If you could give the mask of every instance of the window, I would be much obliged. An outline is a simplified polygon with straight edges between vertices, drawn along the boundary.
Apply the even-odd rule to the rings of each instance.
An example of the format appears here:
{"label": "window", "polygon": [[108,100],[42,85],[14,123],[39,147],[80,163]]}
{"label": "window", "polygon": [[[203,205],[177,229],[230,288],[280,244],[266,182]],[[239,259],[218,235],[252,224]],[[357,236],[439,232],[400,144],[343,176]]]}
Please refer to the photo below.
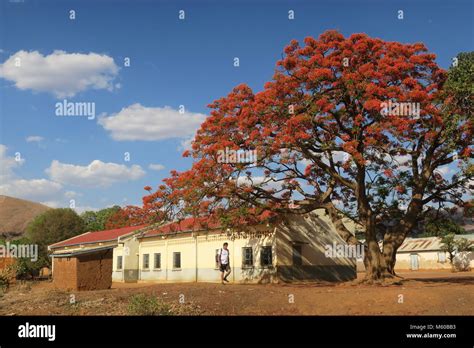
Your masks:
{"label": "window", "polygon": [[117,270],[122,270],[123,265],[122,264],[122,256],[117,256]]}
{"label": "window", "polygon": [[242,250],[242,263],[244,267],[249,267],[253,266],[253,254],[252,247],[243,247]]}
{"label": "window", "polygon": [[176,269],[180,269],[181,267],[181,253],[179,252],[174,252],[173,255],[173,268]]}
{"label": "window", "polygon": [[161,269],[161,253],[155,253],[154,256],[154,269]]}
{"label": "window", "polygon": [[293,265],[296,266],[301,266],[302,264],[302,245],[293,245]]}
{"label": "window", "polygon": [[438,252],[438,262],[443,263],[447,262],[446,261],[446,256],[445,252]]}
{"label": "window", "polygon": [[272,247],[270,246],[266,246],[262,247],[260,256],[261,266],[265,267],[272,266]]}
{"label": "window", "polygon": [[149,269],[149,254],[144,254],[143,257],[143,267],[141,268],[145,269]]}

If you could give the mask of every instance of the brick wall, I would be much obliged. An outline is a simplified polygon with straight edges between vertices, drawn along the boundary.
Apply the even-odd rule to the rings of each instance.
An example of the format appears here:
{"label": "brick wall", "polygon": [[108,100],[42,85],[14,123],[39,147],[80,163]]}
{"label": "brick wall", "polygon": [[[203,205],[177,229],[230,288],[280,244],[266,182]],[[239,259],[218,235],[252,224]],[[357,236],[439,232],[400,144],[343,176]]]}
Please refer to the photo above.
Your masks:
{"label": "brick wall", "polygon": [[88,290],[107,289],[111,287],[112,283],[112,256],[113,252],[111,249],[99,252],[91,254],[83,255],[78,256],[78,277],[77,290]]}
{"label": "brick wall", "polygon": [[103,251],[89,254],[79,255],[75,257],[65,258],[54,258],[54,266],[53,283],[55,287],[67,290],[90,290],[107,289],[111,287],[112,281],[112,250]]}
{"label": "brick wall", "polygon": [[69,290],[77,290],[77,260],[75,257],[65,258],[67,257],[59,258],[54,257],[53,260],[53,268],[54,272],[53,277],[53,285],[58,288]]}

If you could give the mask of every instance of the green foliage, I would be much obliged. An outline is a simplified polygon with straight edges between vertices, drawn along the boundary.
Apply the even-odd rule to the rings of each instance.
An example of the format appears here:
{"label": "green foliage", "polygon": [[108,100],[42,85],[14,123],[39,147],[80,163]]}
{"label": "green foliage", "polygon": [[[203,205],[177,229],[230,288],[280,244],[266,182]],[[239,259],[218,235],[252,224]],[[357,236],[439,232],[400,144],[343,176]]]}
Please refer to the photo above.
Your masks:
{"label": "green foliage", "polygon": [[457,252],[461,252],[472,251],[474,250],[474,248],[471,241],[470,241],[465,238],[455,239],[455,235],[451,233],[452,234],[445,235],[441,240],[442,246],[441,244],[441,249],[449,254],[449,259],[451,264],[453,264],[453,261]]}
{"label": "green foliage", "polygon": [[440,218],[438,219],[432,219],[426,222],[425,227],[425,232],[419,236],[426,237],[442,237],[449,234],[463,234],[467,232],[463,228],[450,218]]}
{"label": "green foliage", "polygon": [[[38,244],[38,260],[35,264],[33,268],[38,269],[44,266],[49,266],[50,264],[47,247],[52,244],[75,236],[84,232],[85,230],[84,222],[74,210],[66,208],[47,210],[46,212],[38,216],[27,226],[26,233],[26,237],[29,243],[34,244]],[[29,268],[28,261],[25,261]]]}
{"label": "green foliage", "polygon": [[442,245],[441,246],[441,250],[447,252],[449,256],[450,263],[452,264],[454,259],[456,249],[456,245],[455,238],[454,240],[455,235],[451,233],[444,236],[441,240]]}
{"label": "green foliage", "polygon": [[457,248],[458,252],[467,252],[474,251],[474,247],[472,242],[469,240],[465,238],[460,238],[455,241]]}
{"label": "green foliage", "polygon": [[[40,253],[40,246],[38,246],[38,251],[39,255],[37,260],[33,261],[29,258],[16,258],[13,267],[17,279],[22,279],[31,278],[31,277],[39,274],[39,270],[44,267],[49,267],[50,265],[49,257],[44,253]],[[13,240],[7,242],[11,245],[27,245],[36,244],[26,237],[22,237],[23,238]],[[6,245],[6,241],[1,239],[0,244],[2,245]]]}
{"label": "green foliage", "polygon": [[121,208],[118,206],[114,206],[112,207],[103,209],[96,212],[94,211],[87,211],[81,214],[81,218],[83,219],[85,226],[85,231],[98,231],[106,229],[106,224],[110,217],[117,213]]}
{"label": "green foliage", "polygon": [[474,52],[459,53],[457,57],[457,65],[450,68],[448,72],[448,78],[443,87],[447,92],[453,94],[455,97],[453,103],[458,107],[459,107],[469,114],[472,114],[474,110]]}
{"label": "green foliage", "polygon": [[128,309],[129,314],[134,315],[150,316],[155,315],[169,315],[173,314],[172,311],[171,306],[158,299],[157,297],[150,295],[142,294],[138,294],[131,297],[129,301]]}
{"label": "green foliage", "polygon": [[42,245],[49,245],[62,240],[70,238],[84,232],[85,228],[83,220],[80,218],[74,210],[67,208],[60,208],[46,211],[46,212],[38,216],[27,226],[26,233],[27,237],[32,243],[36,243]]}

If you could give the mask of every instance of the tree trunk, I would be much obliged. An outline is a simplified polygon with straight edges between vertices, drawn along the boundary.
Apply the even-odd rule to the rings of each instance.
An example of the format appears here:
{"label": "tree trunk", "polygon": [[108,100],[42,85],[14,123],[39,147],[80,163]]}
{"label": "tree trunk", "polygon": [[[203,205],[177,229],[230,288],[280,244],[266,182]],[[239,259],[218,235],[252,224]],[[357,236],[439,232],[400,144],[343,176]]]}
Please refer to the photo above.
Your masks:
{"label": "tree trunk", "polygon": [[395,275],[396,254],[400,246],[401,246],[408,235],[413,229],[416,223],[416,219],[412,216],[407,217],[394,227],[393,227],[384,234],[383,247],[383,255],[385,262],[387,266],[387,270],[390,274]]}
{"label": "tree trunk", "polygon": [[330,205],[331,206],[326,207],[326,211],[329,215],[330,218],[332,222],[335,227],[336,231],[341,238],[348,244],[353,245],[357,245],[361,243],[357,240],[357,239],[345,226],[343,222],[343,218],[342,218],[340,213],[339,212],[334,206]]}
{"label": "tree trunk", "polygon": [[393,242],[386,243],[384,240],[383,249],[383,256],[386,264],[387,270],[387,272],[393,275],[396,275],[395,271],[396,257],[397,248]]}
{"label": "tree trunk", "polygon": [[364,255],[364,262],[366,270],[365,281],[369,283],[382,282],[388,278],[393,278],[393,275],[388,271],[387,264],[376,237],[376,225],[373,216],[369,214],[366,220],[366,247]]}
{"label": "tree trunk", "polygon": [[392,278],[392,274],[388,270],[386,262],[384,257],[382,253],[376,240],[371,240],[373,241],[368,241],[366,251],[364,255],[364,262],[366,269],[365,281],[372,282],[379,282],[384,280],[388,278]]}

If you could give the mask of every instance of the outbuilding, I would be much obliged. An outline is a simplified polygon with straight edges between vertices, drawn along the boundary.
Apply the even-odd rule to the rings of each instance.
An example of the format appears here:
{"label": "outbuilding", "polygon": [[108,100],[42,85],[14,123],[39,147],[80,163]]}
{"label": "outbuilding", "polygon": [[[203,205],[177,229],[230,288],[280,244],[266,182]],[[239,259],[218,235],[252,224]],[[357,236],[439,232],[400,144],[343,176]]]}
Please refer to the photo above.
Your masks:
{"label": "outbuilding", "polygon": [[[452,267],[449,260],[449,254],[442,249],[443,244],[441,238],[437,237],[426,237],[424,238],[407,238],[400,247],[397,252],[397,260],[395,268],[396,271],[411,270],[411,271],[424,270],[432,270],[451,269]],[[461,255],[457,255],[454,260],[455,264],[460,261],[461,257],[467,258],[471,268],[474,268],[474,253],[470,252],[466,252]],[[466,239],[474,242],[474,234],[466,234],[464,235],[456,235],[455,239],[465,238]]]}
{"label": "outbuilding", "polygon": [[53,244],[48,247],[51,253],[52,261],[52,276],[54,286],[61,289],[72,290],[90,290],[107,289],[111,287],[112,281],[112,263],[113,250],[117,245],[118,237],[130,234],[144,227],[143,225],[116,229],[92,232],[88,232],[57,243]]}

